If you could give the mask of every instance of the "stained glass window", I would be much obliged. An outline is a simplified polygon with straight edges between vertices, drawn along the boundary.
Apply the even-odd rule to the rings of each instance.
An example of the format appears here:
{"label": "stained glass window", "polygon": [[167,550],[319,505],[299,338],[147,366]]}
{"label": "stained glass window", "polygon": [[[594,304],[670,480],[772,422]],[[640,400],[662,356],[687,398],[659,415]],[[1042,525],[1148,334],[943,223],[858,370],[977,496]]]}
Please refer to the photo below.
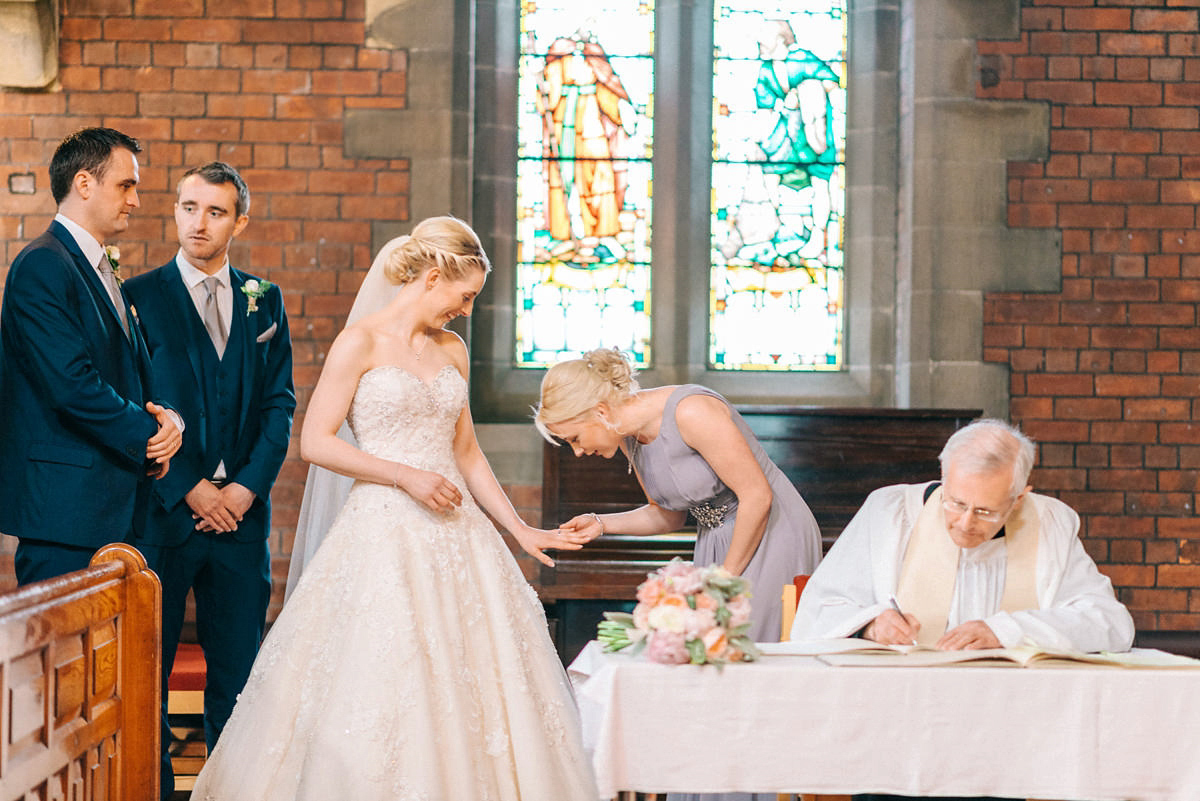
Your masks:
{"label": "stained glass window", "polygon": [[845,0],[714,0],[713,138],[709,355],[710,368],[730,370],[839,370],[843,356],[843,244],[845,124]]}
{"label": "stained glass window", "polygon": [[650,236],[652,176],[654,0],[522,0],[521,13],[518,97],[516,364],[520,367],[543,367],[600,345],[620,347],[642,366],[650,362],[651,262]]}

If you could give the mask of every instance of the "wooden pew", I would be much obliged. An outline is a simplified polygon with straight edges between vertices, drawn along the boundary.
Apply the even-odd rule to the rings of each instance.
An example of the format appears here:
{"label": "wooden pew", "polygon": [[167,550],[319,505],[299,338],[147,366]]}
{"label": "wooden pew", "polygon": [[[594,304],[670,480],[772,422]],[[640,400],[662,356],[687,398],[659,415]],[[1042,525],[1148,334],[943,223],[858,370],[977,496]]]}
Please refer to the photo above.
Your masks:
{"label": "wooden pew", "polygon": [[140,553],[131,546],[116,543],[100,550],[85,570],[17,589],[0,598],[0,800],[35,799],[48,801],[155,801],[159,793],[159,752],[161,584]]}
{"label": "wooden pew", "polygon": [[[737,406],[767,452],[800,491],[820,525],[824,548],[828,548],[871,491],[886,485],[937,479],[940,473],[937,457],[949,434],[982,414],[974,409],[922,409]],[[568,662],[593,635],[602,611],[630,607],[637,586],[647,574],[676,556],[690,558],[694,545],[694,525],[688,530],[656,537],[603,536],[580,551],[555,552],[556,568],[540,568],[540,594],[555,628],[556,643],[564,660]],[[542,526],[551,527],[582,513],[620,511],[646,503],[644,493],[620,452],[611,461],[596,456],[576,458],[569,448],[544,445]],[[773,587],[767,595],[774,598],[779,591]]]}

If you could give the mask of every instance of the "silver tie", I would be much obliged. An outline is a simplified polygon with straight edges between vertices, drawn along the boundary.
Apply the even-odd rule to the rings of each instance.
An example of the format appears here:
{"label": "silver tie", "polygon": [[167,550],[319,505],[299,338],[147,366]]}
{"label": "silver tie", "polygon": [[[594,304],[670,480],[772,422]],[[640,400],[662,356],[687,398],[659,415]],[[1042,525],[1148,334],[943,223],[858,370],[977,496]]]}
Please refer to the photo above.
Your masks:
{"label": "silver tie", "polygon": [[118,283],[111,263],[106,253],[98,264],[100,273],[116,310],[127,339],[130,335],[126,314],[123,294]]}
{"label": "silver tie", "polygon": [[217,291],[219,284],[219,279],[213,275],[202,280],[207,294],[204,303],[203,321],[219,358],[222,356],[227,343],[227,333],[221,319],[217,298]]}

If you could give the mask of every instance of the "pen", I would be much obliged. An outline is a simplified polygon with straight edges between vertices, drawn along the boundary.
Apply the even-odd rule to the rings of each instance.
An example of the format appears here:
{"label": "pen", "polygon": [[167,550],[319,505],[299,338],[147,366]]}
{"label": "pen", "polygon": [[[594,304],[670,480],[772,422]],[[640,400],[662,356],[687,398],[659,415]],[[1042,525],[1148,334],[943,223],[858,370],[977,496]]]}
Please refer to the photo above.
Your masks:
{"label": "pen", "polygon": [[[894,596],[889,596],[889,604],[903,619],[904,614],[900,608]],[[915,646],[918,644],[915,638],[911,641],[911,645]]]}

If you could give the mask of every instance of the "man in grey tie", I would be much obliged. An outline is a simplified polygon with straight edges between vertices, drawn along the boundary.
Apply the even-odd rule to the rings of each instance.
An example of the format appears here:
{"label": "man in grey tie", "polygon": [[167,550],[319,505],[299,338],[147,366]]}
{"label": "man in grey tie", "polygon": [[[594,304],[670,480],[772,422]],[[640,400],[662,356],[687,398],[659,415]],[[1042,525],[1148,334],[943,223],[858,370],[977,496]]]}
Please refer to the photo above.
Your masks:
{"label": "man in grey tie", "polygon": [[[227,163],[214,162],[187,171],[178,183],[174,213],[180,249],[173,261],[124,284],[145,329],[157,385],[183,417],[189,433],[168,477],[157,485],[145,530],[136,542],[163,582],[163,694],[182,629],[189,588],[195,596],[196,636],[206,656],[205,730],[208,747],[212,749],[250,672],[263,631],[272,584],[267,538],[270,532],[270,491],[285,458],[296,401],[292,382],[292,349],[282,295],[277,286],[230,266],[229,247],[249,223],[250,193],[240,174]],[[164,708],[163,797],[168,797],[174,784],[166,746],[171,741]]]}
{"label": "man in grey tie", "polygon": [[49,166],[50,188],[59,211],[45,232],[21,251],[8,270],[0,322],[0,531],[19,538],[14,564],[19,584],[26,584],[86,567],[96,549],[110,542],[128,540],[143,524],[152,476],[164,477],[183,438],[179,417],[156,402],[146,344],[116,280],[104,248],[127,229],[131,212],[138,207],[138,141],[111,128],[86,128],[66,137],[56,150]]}

